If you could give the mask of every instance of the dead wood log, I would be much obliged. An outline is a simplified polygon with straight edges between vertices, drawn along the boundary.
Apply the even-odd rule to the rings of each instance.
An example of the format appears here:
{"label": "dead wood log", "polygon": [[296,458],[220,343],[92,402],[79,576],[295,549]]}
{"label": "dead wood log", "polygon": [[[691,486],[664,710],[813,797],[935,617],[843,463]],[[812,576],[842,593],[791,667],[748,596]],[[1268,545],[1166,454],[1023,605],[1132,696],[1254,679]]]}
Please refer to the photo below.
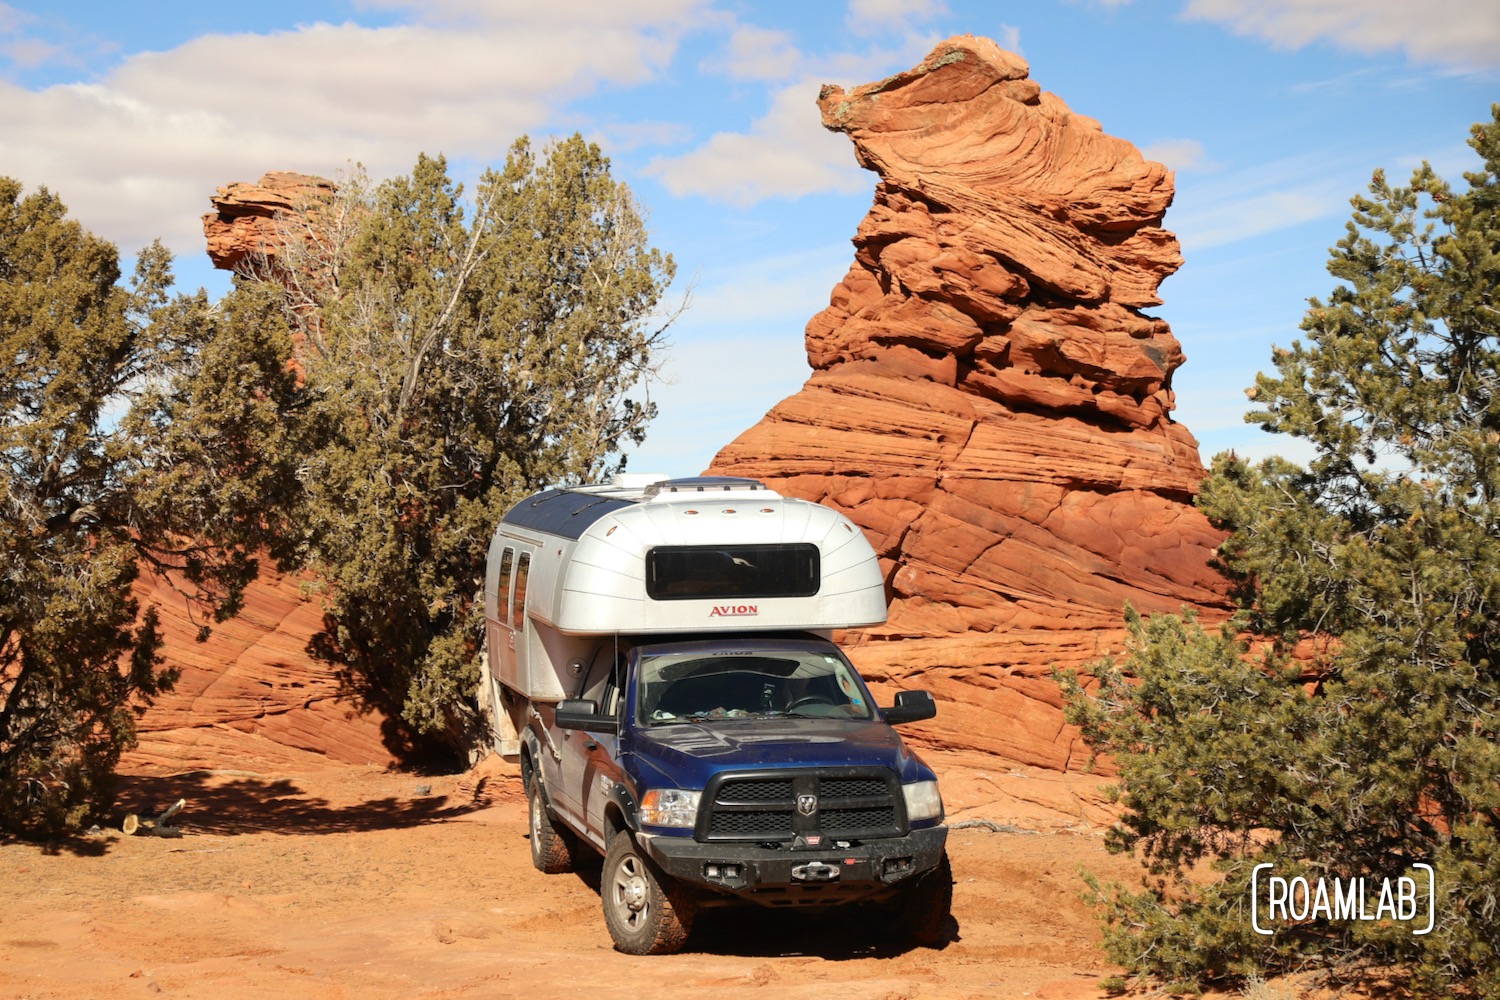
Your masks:
{"label": "dead wood log", "polygon": [[153,815],[144,816],[132,813],[126,815],[122,824],[122,831],[127,835],[141,834],[167,838],[173,838],[183,836],[180,828],[168,825],[168,821],[177,815],[186,805],[186,799],[179,799],[177,802]]}

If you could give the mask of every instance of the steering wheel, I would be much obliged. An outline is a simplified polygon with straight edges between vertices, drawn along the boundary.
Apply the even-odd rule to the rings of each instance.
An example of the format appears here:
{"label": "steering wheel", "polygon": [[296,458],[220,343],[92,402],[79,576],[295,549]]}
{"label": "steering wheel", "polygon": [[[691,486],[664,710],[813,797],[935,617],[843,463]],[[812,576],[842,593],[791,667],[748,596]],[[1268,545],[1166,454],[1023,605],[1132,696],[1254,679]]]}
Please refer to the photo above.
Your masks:
{"label": "steering wheel", "polygon": [[836,703],[826,696],[819,694],[807,694],[794,700],[785,710],[789,713],[807,705],[822,705],[835,708]]}

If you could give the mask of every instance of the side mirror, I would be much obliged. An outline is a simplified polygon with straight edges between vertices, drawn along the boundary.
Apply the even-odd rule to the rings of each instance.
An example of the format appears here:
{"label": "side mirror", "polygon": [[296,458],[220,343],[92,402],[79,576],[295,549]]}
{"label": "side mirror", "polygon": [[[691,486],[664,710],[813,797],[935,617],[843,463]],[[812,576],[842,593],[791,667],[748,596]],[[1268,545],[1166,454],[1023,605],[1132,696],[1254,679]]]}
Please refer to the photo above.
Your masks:
{"label": "side mirror", "polygon": [[893,725],[926,720],[935,717],[938,708],[930,692],[924,690],[900,691],[896,696],[894,707],[880,709],[886,722]]}
{"label": "side mirror", "polygon": [[617,719],[598,715],[598,704],[594,700],[576,699],[567,699],[558,703],[555,713],[555,721],[557,726],[563,729],[596,733],[619,734],[619,723]]}

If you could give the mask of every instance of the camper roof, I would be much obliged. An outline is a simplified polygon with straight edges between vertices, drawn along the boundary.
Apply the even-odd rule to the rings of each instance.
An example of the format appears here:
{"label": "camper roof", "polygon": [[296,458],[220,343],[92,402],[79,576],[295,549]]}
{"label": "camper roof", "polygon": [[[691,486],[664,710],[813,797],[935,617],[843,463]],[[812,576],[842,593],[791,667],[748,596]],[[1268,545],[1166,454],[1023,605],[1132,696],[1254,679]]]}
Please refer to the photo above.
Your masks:
{"label": "camper roof", "polygon": [[592,523],[605,516],[633,504],[686,499],[700,494],[753,493],[758,497],[773,498],[780,496],[759,481],[745,478],[712,476],[673,479],[619,476],[615,482],[607,485],[555,488],[532,496],[518,504],[501,518],[504,523],[577,540]]}

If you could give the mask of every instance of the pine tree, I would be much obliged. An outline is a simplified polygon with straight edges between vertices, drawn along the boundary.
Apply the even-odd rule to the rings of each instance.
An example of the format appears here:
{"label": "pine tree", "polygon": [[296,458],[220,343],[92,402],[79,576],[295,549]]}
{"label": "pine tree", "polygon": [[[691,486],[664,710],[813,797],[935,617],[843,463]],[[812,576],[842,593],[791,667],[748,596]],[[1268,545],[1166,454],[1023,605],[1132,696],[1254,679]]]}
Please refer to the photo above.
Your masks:
{"label": "pine tree", "polygon": [[302,228],[293,218],[269,257],[253,263],[240,288],[273,287],[303,347],[299,353],[309,404],[296,418],[304,491],[302,553],[325,583],[326,628],[317,652],[340,666],[349,690],[405,721],[405,738],[432,736],[455,749],[475,740],[468,704],[476,683],[482,608],[478,598],[489,537],[509,506],[545,485],[593,481],[619,470],[621,444],[641,440],[655,407],[633,394],[650,380],[671,316],[656,311],[675,269],[671,258],[650,246],[641,212],[598,148],[575,136],[535,154],[524,138],[514,145],[503,169],[485,171],[469,204],[441,158],[420,157],[411,174],[372,186],[359,172],[343,180],[333,201],[307,208],[319,224]]}
{"label": "pine tree", "polygon": [[215,315],[203,295],[170,297],[170,255],[158,244],[141,251],[130,287],[121,287],[117,249],[68,218],[60,200],[43,188],[24,198],[19,182],[0,179],[0,504],[0,830],[54,835],[99,814],[111,802],[113,770],[121,751],[133,745],[135,713],[174,679],[160,664],[157,613],[140,607],[131,589],[143,566],[167,578],[207,625],[232,613],[256,563],[248,553],[262,541],[274,495],[291,479],[262,460],[279,435],[278,411],[288,400],[285,329],[243,326],[240,315]]}
{"label": "pine tree", "polygon": [[[1144,893],[1093,884],[1106,916],[1110,953],[1130,969],[1175,981],[1204,981],[1319,966],[1343,976],[1394,965],[1423,993],[1500,996],[1500,562],[1500,109],[1475,129],[1470,143],[1483,161],[1458,193],[1423,164],[1406,187],[1393,187],[1378,171],[1331,256],[1329,270],[1341,283],[1325,301],[1313,300],[1301,326],[1306,338],[1274,353],[1275,374],[1260,374],[1251,395],[1264,409],[1251,417],[1270,432],[1304,438],[1317,452],[1307,469],[1277,458],[1254,465],[1227,454],[1217,457],[1198,503],[1230,536],[1219,552],[1223,569],[1235,584],[1241,611],[1231,628],[1209,634],[1188,618],[1129,619],[1131,639],[1124,665],[1101,664],[1101,686],[1086,698],[1074,684],[1071,714],[1094,748],[1118,761],[1124,814],[1111,843],[1140,850],[1149,875]],[[1381,879],[1412,875],[1420,862],[1436,868],[1436,928],[1426,936],[1399,922],[1305,920],[1256,935],[1250,925],[1250,880],[1256,864],[1270,864],[1283,875]],[[1199,863],[1209,863],[1218,877],[1204,881]]]}

